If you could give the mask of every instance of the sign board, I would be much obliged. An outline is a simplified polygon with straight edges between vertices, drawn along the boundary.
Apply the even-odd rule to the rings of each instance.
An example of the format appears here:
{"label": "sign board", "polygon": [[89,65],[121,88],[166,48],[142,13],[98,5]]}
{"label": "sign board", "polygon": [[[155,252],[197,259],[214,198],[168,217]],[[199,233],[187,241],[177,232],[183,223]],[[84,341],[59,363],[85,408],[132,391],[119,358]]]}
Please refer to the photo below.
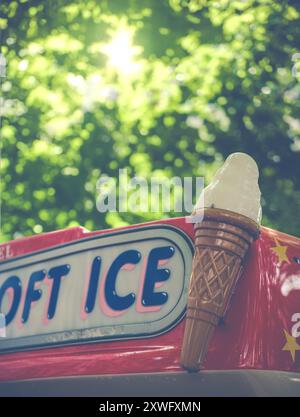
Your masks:
{"label": "sign board", "polygon": [[182,231],[175,227],[167,225],[153,225],[149,226],[98,235],[4,261],[0,266],[0,312],[5,321],[5,331],[0,339],[0,351],[17,350],[70,343],[84,343],[92,341],[149,337],[168,331],[183,317],[186,305],[188,285],[192,265],[193,247],[190,238]]}

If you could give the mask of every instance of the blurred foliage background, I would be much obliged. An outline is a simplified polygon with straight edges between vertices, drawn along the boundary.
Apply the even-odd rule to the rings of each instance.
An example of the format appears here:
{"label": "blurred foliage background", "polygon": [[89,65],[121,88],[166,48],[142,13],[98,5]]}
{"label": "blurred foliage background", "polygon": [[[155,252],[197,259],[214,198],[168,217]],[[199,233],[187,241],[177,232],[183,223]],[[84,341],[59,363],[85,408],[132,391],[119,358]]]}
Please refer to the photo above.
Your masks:
{"label": "blurred foliage background", "polygon": [[128,167],[130,175],[157,176],[165,177],[203,175],[208,182],[229,153],[237,151],[247,152],[255,158],[261,171],[260,185],[263,195],[263,224],[299,236],[300,224],[299,210],[300,206],[300,56],[294,55],[300,52],[300,1],[239,0],[86,0],[16,1],[2,0],[0,5],[2,38],[2,52],[7,61],[7,76],[2,81],[1,111],[3,124],[2,133],[1,195],[2,201],[2,241],[79,224],[91,230],[134,223],[167,216],[161,213],[99,213],[96,208],[96,183],[100,175],[118,176],[118,169]]}

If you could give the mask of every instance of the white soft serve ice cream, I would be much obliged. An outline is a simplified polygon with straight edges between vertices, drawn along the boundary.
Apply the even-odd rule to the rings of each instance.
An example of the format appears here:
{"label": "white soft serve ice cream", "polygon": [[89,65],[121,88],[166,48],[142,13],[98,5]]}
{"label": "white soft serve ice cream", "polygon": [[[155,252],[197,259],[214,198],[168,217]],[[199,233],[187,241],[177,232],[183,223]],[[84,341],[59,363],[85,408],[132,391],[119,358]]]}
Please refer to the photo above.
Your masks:
{"label": "white soft serve ice cream", "polygon": [[229,210],[246,216],[259,224],[261,223],[262,211],[260,201],[261,194],[258,183],[259,172],[256,162],[248,155],[244,153],[232,153],[226,160],[224,164],[216,173],[212,181],[202,192],[195,207],[194,213],[199,209],[207,208],[211,207],[221,209]]}

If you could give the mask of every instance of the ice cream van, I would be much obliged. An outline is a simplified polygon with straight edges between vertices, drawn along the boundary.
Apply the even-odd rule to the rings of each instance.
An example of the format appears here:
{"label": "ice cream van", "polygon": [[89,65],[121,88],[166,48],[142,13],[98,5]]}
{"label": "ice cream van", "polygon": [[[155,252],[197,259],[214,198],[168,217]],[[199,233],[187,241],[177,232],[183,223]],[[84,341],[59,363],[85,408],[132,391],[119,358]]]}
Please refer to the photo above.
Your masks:
{"label": "ice cream van", "polygon": [[209,208],[197,207],[195,221],[185,217],[169,219],[125,227],[91,232],[79,227],[19,239],[0,245],[0,396],[48,396],[171,396],[300,396],[300,239],[260,226],[257,215],[253,218],[240,212],[210,204]]}

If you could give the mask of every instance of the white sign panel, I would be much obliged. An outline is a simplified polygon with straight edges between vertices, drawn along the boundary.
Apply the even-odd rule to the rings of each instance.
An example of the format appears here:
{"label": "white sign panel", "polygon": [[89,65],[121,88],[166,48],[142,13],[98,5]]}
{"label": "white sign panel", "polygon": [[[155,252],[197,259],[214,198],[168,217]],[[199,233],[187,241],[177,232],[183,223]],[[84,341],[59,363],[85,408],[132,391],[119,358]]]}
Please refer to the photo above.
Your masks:
{"label": "white sign panel", "polygon": [[193,246],[188,236],[179,229],[164,225],[132,229],[95,236],[2,262],[0,266],[0,312],[2,320],[2,336],[0,340],[0,351],[23,349],[68,343],[84,343],[92,341],[147,337],[162,333],[170,329],[182,318],[186,306],[188,282],[191,273]]}

